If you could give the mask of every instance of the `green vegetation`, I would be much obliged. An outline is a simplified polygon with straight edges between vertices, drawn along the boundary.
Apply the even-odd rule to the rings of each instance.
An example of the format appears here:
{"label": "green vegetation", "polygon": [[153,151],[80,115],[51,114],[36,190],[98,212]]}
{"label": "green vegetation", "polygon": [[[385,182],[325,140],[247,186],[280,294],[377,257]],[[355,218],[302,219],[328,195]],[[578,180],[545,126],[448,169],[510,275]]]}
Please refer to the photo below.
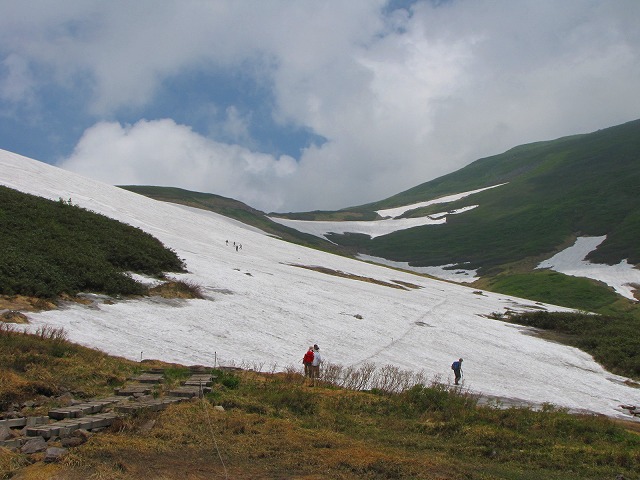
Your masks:
{"label": "green vegetation", "polygon": [[46,298],[53,298],[64,293],[72,295],[84,291],[112,294],[140,294],[145,292],[144,288],[124,272],[132,272],[160,277],[166,271],[184,271],[184,265],[174,252],[166,248],[155,238],[139,229],[86,210],[72,204],[72,199],[52,201],[19,192],[0,186],[0,295],[25,295]]}
{"label": "green vegetation", "polygon": [[530,273],[502,275],[490,279],[487,286],[490,290],[522,298],[526,298],[552,304],[594,312],[605,312],[617,309],[616,303],[620,301],[620,297],[608,286],[583,277],[573,277],[549,270],[537,270]]}
{"label": "green vegetation", "polygon": [[[62,478],[70,480],[89,478],[128,480],[140,478],[179,478],[189,471],[189,478],[313,478],[350,479],[531,479],[560,480],[634,478],[640,465],[640,439],[636,424],[616,422],[603,416],[573,415],[548,405],[541,411],[479,404],[479,399],[463,390],[435,382],[413,385],[397,393],[382,391],[353,391],[324,383],[314,388],[303,385],[303,377],[296,371],[267,374],[250,371],[211,370],[219,376],[212,392],[202,400],[174,405],[161,412],[127,418],[108,431],[93,435],[88,443],[72,449],[59,463],[51,464],[0,448],[0,478]],[[44,384],[51,391],[71,390],[75,392],[98,393],[98,383],[109,389],[136,370],[136,363],[107,356],[69,343],[60,331],[36,336],[6,331],[0,335],[0,373],[16,382]],[[38,360],[35,369],[21,367],[12,362],[15,355],[30,355]],[[174,381],[184,377],[188,369],[173,364],[164,370]],[[224,411],[214,409],[214,405],[223,405]],[[56,372],[65,367],[65,376]]]}
{"label": "green vegetation", "polygon": [[558,340],[581,349],[592,355],[594,359],[608,370],[618,374],[628,376],[640,381],[640,337],[638,333],[640,326],[640,320],[631,316],[617,316],[613,317],[600,315],[540,311],[504,316],[498,314],[497,318],[519,324],[534,327],[559,334]]}

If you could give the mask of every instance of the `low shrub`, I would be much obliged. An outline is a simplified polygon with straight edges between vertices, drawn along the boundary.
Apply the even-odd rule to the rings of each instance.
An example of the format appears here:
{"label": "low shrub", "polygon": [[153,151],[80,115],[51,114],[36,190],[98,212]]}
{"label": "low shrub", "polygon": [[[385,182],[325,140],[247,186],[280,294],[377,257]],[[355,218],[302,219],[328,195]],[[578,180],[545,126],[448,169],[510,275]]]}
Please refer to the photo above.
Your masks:
{"label": "low shrub", "polygon": [[158,277],[164,272],[185,272],[185,265],[175,252],[163,246],[160,241],[140,229],[78,207],[70,200],[52,201],[0,186],[0,294],[9,295],[19,294],[44,298],[55,298],[63,293],[72,295],[82,291],[100,292],[112,295],[123,294],[141,294],[146,292],[146,288],[132,279],[125,271]]}

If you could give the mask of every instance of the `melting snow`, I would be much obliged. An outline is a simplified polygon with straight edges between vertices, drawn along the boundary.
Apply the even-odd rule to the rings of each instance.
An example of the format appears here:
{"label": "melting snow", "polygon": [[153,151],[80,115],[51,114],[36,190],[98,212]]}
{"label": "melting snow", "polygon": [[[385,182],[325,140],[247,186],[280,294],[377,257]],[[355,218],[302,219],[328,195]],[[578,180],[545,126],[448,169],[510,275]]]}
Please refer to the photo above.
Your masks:
{"label": "melting snow", "polygon": [[496,185],[462,193],[450,195],[427,201],[409,205],[387,209],[379,210],[376,212],[382,217],[391,217],[395,218],[403,214],[408,211],[423,207],[429,206],[435,204],[450,203],[480,192],[498,187],[507,184],[505,183]]}
{"label": "melting snow", "polygon": [[460,268],[453,268],[453,264],[438,266],[420,267],[412,266],[407,262],[398,262],[385,259],[380,257],[376,257],[362,254],[358,254],[357,258],[364,261],[369,261],[383,265],[412,271],[418,273],[430,275],[440,279],[464,283],[471,283],[478,279],[477,271]]}
{"label": "melting snow", "polygon": [[442,197],[429,201],[376,211],[381,217],[392,217],[381,220],[367,221],[317,221],[297,220],[275,217],[268,217],[273,221],[305,233],[324,238],[331,234],[343,234],[347,233],[364,234],[373,238],[385,235],[401,230],[427,225],[433,225],[446,223],[446,216],[468,212],[479,205],[472,205],[465,207],[414,218],[396,218],[408,211],[435,204],[449,203],[479,192],[497,187],[505,184],[494,186]]}
{"label": "melting snow", "polygon": [[625,260],[616,265],[595,264],[585,260],[588,253],[594,250],[605,240],[607,236],[597,237],[579,237],[572,246],[555,255],[551,258],[540,263],[537,268],[549,268],[567,275],[590,278],[601,281],[612,287],[618,294],[635,301],[634,293],[640,283],[640,271]]}
{"label": "melting snow", "polygon": [[[73,203],[138,227],[155,236],[187,262],[189,273],[174,276],[201,285],[207,299],[183,301],[152,298],[104,303],[98,295],[91,307],[71,303],[62,309],[29,315],[31,330],[44,324],[65,328],[71,340],[113,354],[137,360],[143,357],[187,364],[242,363],[280,369],[290,365],[301,367],[301,359],[308,345],[318,342],[328,361],[347,365],[390,364],[452,382],[450,363],[459,356],[465,358],[464,385],[473,392],[540,403],[549,402],[571,409],[582,409],[623,417],[619,404],[640,404],[640,391],[623,384],[625,379],[607,372],[582,351],[531,336],[529,329],[485,318],[495,311],[546,309],[564,309],[473,289],[289,244],[210,212],[177,207],[110,186],[0,149],[0,184],[55,200],[72,198]],[[403,290],[300,268],[293,264],[316,266],[391,283],[415,284],[419,287]],[[242,243],[242,251],[232,247],[233,241]]]}

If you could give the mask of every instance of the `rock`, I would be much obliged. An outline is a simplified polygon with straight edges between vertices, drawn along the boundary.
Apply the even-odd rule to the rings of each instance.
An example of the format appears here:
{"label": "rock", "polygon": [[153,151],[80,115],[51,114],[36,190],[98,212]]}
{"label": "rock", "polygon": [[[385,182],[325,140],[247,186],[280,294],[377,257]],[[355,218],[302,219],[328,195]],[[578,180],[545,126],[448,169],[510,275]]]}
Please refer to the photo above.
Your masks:
{"label": "rock", "polygon": [[47,442],[41,437],[34,437],[29,440],[21,447],[20,451],[24,454],[30,454],[39,452],[47,450]]}
{"label": "rock", "polygon": [[51,447],[46,449],[46,454],[43,462],[50,463],[59,461],[62,457],[68,453],[68,449],[66,448],[55,447]]}
{"label": "rock", "polygon": [[93,434],[93,433],[85,429],[78,429],[71,433],[72,438],[73,437],[77,437],[81,438],[86,442]]}
{"label": "rock", "polygon": [[61,440],[61,443],[62,447],[67,448],[72,448],[77,447],[85,443],[86,443],[86,439],[85,439],[81,437],[66,437]]}
{"label": "rock", "polygon": [[13,436],[10,431],[9,427],[2,425],[4,426],[0,426],[0,441],[2,441],[9,440],[13,438]]}
{"label": "rock", "polygon": [[156,420],[153,419],[146,422],[142,425],[139,427],[138,431],[139,433],[144,434],[150,432],[156,424]]}
{"label": "rock", "polygon": [[56,398],[56,401],[62,406],[71,406],[73,403],[74,399],[72,395],[68,392]]}
{"label": "rock", "polygon": [[224,412],[225,410],[223,406],[221,405],[217,405],[213,407],[215,409],[213,410]]}
{"label": "rock", "polygon": [[10,310],[5,312],[0,315],[0,321],[8,323],[26,324],[29,323],[26,315],[18,311]]}

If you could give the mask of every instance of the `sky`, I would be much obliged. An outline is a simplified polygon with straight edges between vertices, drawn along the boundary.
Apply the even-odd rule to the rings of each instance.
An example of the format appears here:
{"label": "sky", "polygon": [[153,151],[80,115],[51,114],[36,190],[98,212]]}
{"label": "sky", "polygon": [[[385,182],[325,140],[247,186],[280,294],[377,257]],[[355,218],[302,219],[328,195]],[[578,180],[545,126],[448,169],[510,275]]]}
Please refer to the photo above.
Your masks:
{"label": "sky", "polygon": [[[232,365],[264,371],[302,370],[302,357],[309,345],[318,344],[327,364],[358,368],[371,364],[379,368],[391,365],[403,372],[422,373],[426,382],[453,383],[451,362],[463,357],[463,387],[475,394],[539,406],[546,402],[574,411],[587,411],[631,419],[622,405],[640,405],[640,390],[625,383],[625,378],[607,372],[587,354],[578,349],[542,339],[527,328],[488,318],[511,311],[567,310],[559,307],[462,286],[323,252],[287,242],[212,212],[157,201],[0,149],[0,185],[52,199],[71,199],[72,203],[143,229],[172,249],[186,262],[188,273],[168,276],[201,286],[205,298],[189,300],[146,297],[136,300],[121,300],[86,294],[88,304],[70,303],[59,309],[27,314],[30,323],[23,327],[33,332],[40,327],[63,328],[72,341],[132,360],[156,359],[188,365]],[[353,277],[337,276],[302,267],[321,266]],[[243,244],[237,251],[233,243]]]}
{"label": "sky", "polygon": [[437,0],[402,1],[376,0],[295,0],[127,1],[67,0],[0,0],[0,147],[111,184],[138,184],[173,186],[232,197],[268,213],[344,208],[382,199],[520,144],[588,132],[640,118],[640,3],[636,0]]}

